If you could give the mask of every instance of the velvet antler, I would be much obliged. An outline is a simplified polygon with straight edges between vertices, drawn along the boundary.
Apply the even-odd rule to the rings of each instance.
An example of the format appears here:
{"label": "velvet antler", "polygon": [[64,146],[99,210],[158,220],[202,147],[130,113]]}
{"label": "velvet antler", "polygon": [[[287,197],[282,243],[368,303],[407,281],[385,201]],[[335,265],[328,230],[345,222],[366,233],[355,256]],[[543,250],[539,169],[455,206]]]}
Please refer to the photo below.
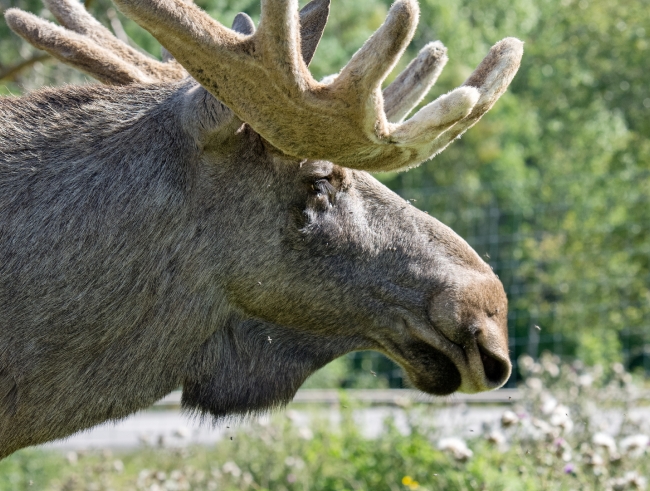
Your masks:
{"label": "velvet antler", "polygon": [[[300,33],[300,27],[309,24],[298,17],[297,0],[262,0],[262,22],[255,33],[253,23],[240,19],[247,26],[236,28],[243,33],[226,28],[197,7],[179,0],[115,0],[118,7],[156,37],[194,78],[272,144],[286,153],[301,158],[325,159],[347,167],[376,171],[408,168],[432,157],[479,120],[505,90],[517,71],[522,54],[522,42],[510,37],[497,43],[469,79],[459,88],[433,101],[405,122],[399,123],[421,99],[438,76],[446,60],[445,48],[439,43],[429,44],[382,95],[381,84],[404,51],[413,34],[419,13],[416,0],[398,0],[392,7],[386,21],[329,84],[316,82],[307,68],[324,27],[324,21],[315,22],[322,27],[310,36]],[[9,25],[32,43],[47,50],[62,60],[110,83],[145,82],[159,80],[171,80],[184,74],[174,62],[162,63],[150,59],[120,42],[72,0],[48,0],[58,5],[57,19],[75,32],[62,29],[23,12],[11,10],[6,14]],[[329,6],[329,0],[316,0],[308,6],[317,19],[323,17],[323,5]],[[100,29],[88,29],[90,24]]]}

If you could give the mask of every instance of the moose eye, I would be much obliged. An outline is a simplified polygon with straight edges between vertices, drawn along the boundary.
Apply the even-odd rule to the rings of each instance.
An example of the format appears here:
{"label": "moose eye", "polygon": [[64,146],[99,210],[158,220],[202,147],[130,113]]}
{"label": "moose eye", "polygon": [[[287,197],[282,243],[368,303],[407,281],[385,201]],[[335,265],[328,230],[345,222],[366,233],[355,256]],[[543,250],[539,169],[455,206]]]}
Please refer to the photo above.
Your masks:
{"label": "moose eye", "polygon": [[327,196],[328,200],[333,204],[335,200],[336,194],[336,189],[330,182],[327,178],[317,179],[312,185],[312,190],[318,195]]}

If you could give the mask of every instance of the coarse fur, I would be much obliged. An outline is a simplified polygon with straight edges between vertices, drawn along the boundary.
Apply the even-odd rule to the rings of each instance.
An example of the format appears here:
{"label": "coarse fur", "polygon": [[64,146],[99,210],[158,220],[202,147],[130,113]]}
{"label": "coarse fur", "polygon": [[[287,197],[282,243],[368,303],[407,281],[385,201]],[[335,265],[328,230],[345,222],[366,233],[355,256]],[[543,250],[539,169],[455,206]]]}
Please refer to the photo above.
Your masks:
{"label": "coarse fur", "polygon": [[[307,376],[333,359],[356,349],[380,350],[401,364],[416,387],[433,394],[487,390],[501,386],[510,374],[507,338],[507,301],[501,282],[468,244],[445,225],[413,207],[362,170],[355,170],[307,155],[298,157],[278,146],[231,107],[217,100],[210,84],[162,70],[159,81],[141,80],[134,61],[113,49],[131,79],[123,86],[93,86],[44,89],[20,98],[0,98],[0,459],[24,447],[59,438],[108,420],[116,420],[146,407],[181,385],[184,408],[219,418],[268,410],[288,403]],[[397,87],[386,111],[400,120],[433,83],[445,58],[441,47],[428,49],[432,57],[410,65]],[[54,33],[75,40],[62,29],[15,11],[7,14],[11,27],[42,39]],[[72,65],[103,76],[105,67],[95,69],[104,53],[79,31],[84,43],[71,55]],[[68,29],[83,19],[70,0],[52,0]],[[477,85],[486,93],[506,88],[480,85],[494,75],[488,68]],[[318,45],[312,36],[309,49],[300,51],[304,67]],[[48,48],[60,54],[72,45],[53,42]],[[322,9],[312,27],[323,32]],[[90,54],[81,65],[77,54],[91,46]],[[164,46],[177,56],[177,43],[171,41]],[[251,22],[240,17],[241,30],[251,29]],[[178,58],[191,74],[195,63]],[[187,6],[179,0],[169,0],[179,10]],[[279,132],[287,122],[280,118],[277,127]]]}

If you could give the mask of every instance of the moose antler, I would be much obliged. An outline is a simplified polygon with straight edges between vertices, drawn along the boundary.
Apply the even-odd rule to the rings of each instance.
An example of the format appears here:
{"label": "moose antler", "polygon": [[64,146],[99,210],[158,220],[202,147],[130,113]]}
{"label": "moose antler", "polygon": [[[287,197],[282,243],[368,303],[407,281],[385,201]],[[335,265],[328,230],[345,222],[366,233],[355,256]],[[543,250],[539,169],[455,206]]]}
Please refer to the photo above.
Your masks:
{"label": "moose antler", "polygon": [[[16,9],[10,9],[6,16],[9,27],[37,48],[45,50],[61,61],[82,71],[107,84],[118,85],[133,83],[145,83],[180,80],[189,74],[184,69],[163,46],[163,64],[133,49],[115,36],[86,11],[82,4],[74,0],[43,0],[49,9],[64,28],[59,27],[32,14]],[[330,0],[313,0],[301,10],[301,29],[304,61],[309,64],[319,42],[328,17]],[[233,21],[232,30],[249,36],[255,32],[255,26],[251,18],[244,13],[239,13]]]}
{"label": "moose antler", "polygon": [[504,91],[516,72],[522,53],[522,42],[506,38],[494,47],[465,85],[439,98],[422,109],[410,119],[400,124],[389,124],[384,111],[381,84],[405,49],[413,34],[419,13],[416,0],[397,0],[391,8],[387,20],[352,58],[330,85],[324,85],[313,79],[300,55],[300,38],[298,34],[297,0],[262,0],[262,18],[257,32],[251,36],[243,36],[223,26],[194,5],[187,5],[178,0],[115,0],[120,9],[154,35],[198,81],[273,145],[288,154],[303,158],[326,159],[347,167],[377,171],[403,168],[416,165],[442,150],[451,140],[450,135],[462,132],[478,120]]}
{"label": "moose antler", "polygon": [[[188,74],[181,66],[161,64],[142,55],[114,36],[93,18],[75,0],[45,0],[50,9],[61,23],[73,30],[63,29],[30,14],[15,9],[8,17],[8,22],[15,31],[35,46],[46,50],[60,60],[104,82],[116,85],[132,83],[147,83],[153,77],[145,77],[137,65],[145,64],[154,75],[153,81],[175,81]],[[437,79],[447,61],[446,48],[437,40],[425,46],[418,55],[396,79],[383,91],[385,113],[390,122],[400,122],[423,98]],[[314,54],[326,24],[331,0],[313,0],[300,10],[301,46],[303,59],[308,66]],[[255,26],[251,18],[245,13],[238,13],[233,22],[232,30],[249,36],[255,32]],[[163,61],[175,61],[170,53],[163,47]],[[121,60],[122,68],[111,72],[116,65],[115,57]],[[85,42],[79,42],[80,36],[86,37]],[[114,55],[108,57],[107,50]]]}
{"label": "moose antler", "polygon": [[[379,87],[404,51],[413,34],[418,16],[416,0],[398,0],[391,9],[385,23],[363,46],[330,84],[322,84],[313,79],[302,56],[305,40],[300,37],[296,0],[263,0],[261,25],[255,34],[245,35],[226,28],[195,6],[179,0],[116,0],[118,7],[156,37],[180,62],[194,78],[272,144],[286,153],[303,158],[326,159],[347,167],[376,171],[411,167],[442,151],[447,145],[479,120],[505,90],[517,71],[522,53],[522,43],[512,37],[497,43],[469,79],[459,88],[427,105],[405,123],[392,124],[388,121],[400,121],[427,92],[447,60],[443,48],[440,44],[429,45],[385,92],[385,100]],[[11,27],[37,46],[39,38],[47,38],[55,26],[13,9],[5,15]],[[120,74],[124,72],[123,61],[110,52],[93,50],[87,57],[85,51],[70,49],[74,56],[84,59],[95,57]],[[60,22],[78,31],[80,27],[64,18]],[[75,38],[79,45],[85,47],[88,40]],[[103,36],[97,43],[112,47]],[[37,19],[42,32],[32,26]],[[43,28],[43,24],[49,24],[49,33]],[[65,62],[71,64],[70,58],[63,57]]]}

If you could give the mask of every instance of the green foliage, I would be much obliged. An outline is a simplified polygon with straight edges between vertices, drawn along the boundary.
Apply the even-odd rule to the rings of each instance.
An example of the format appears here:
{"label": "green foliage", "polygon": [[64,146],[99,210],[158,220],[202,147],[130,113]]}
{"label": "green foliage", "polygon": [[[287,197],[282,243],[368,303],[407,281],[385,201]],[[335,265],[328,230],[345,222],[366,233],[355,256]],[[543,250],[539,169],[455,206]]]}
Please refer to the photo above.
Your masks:
{"label": "green foliage", "polygon": [[[650,341],[647,336],[650,308],[650,222],[647,218],[650,192],[650,72],[647,61],[650,50],[650,6],[647,0],[610,2],[603,0],[421,0],[421,20],[413,43],[391,78],[430,40],[440,39],[448,46],[450,61],[426,102],[462,83],[493,43],[506,36],[518,36],[526,42],[522,66],[510,89],[482,121],[435,159],[408,173],[379,175],[386,184],[460,233],[490,262],[503,281],[510,298],[510,328],[513,356],[548,348],[595,362],[621,361],[650,370]],[[331,18],[311,68],[316,78],[337,72],[384,19],[390,0],[370,0],[344,3],[334,0]],[[87,78],[51,61],[38,61],[19,72],[11,70],[38,53],[15,36],[0,21],[0,79],[0,94],[16,94],[44,85],[85,82]],[[111,9],[110,0],[87,0],[90,10],[107,26],[119,30],[120,25],[132,41],[158,57],[159,48],[151,36]],[[227,25],[240,9],[259,19],[259,0],[198,0],[198,4]],[[48,16],[38,0],[0,0],[1,11],[13,5]],[[541,325],[541,335],[532,326]]]}

